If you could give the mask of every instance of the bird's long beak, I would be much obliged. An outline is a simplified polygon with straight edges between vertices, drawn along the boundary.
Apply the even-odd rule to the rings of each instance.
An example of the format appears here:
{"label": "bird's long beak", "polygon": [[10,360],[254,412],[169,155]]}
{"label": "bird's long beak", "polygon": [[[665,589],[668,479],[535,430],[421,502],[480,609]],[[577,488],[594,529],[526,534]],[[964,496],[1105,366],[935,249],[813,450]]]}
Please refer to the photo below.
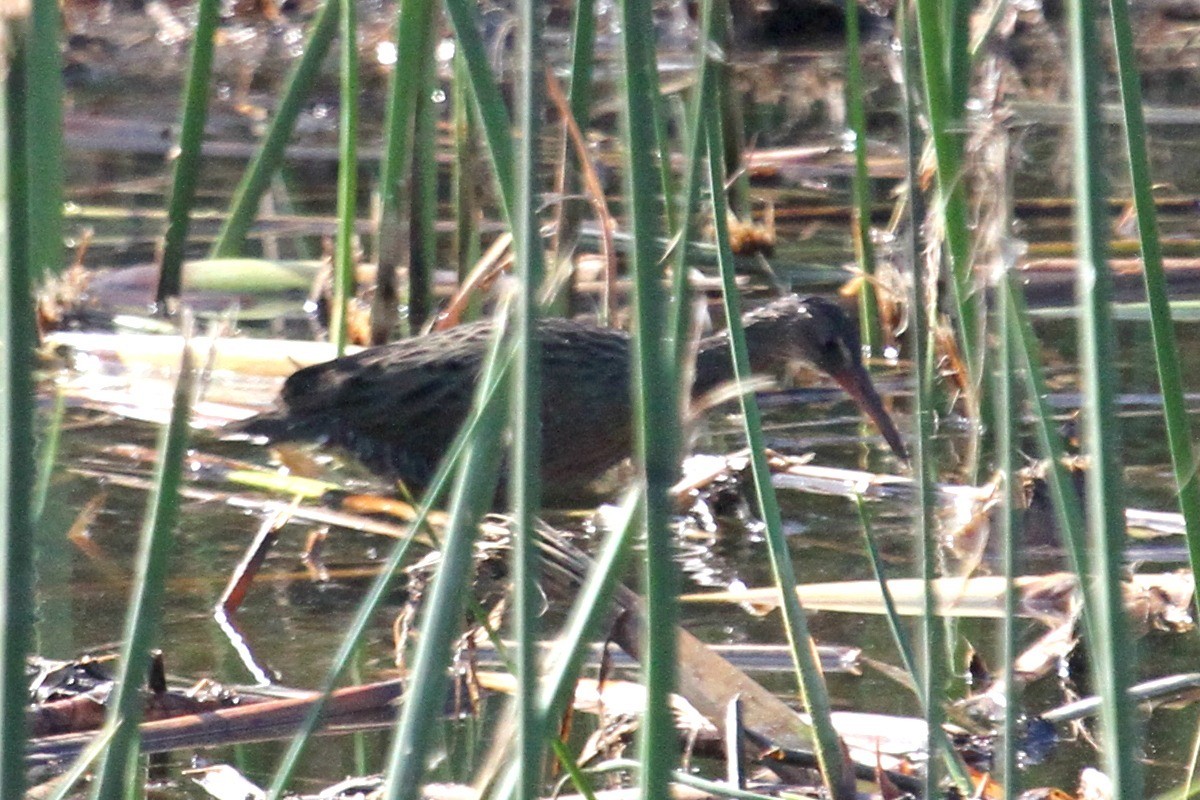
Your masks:
{"label": "bird's long beak", "polygon": [[908,462],[907,450],[898,430],[887,411],[865,368],[859,364],[832,376],[865,414],[871,418],[896,456],[903,461]]}

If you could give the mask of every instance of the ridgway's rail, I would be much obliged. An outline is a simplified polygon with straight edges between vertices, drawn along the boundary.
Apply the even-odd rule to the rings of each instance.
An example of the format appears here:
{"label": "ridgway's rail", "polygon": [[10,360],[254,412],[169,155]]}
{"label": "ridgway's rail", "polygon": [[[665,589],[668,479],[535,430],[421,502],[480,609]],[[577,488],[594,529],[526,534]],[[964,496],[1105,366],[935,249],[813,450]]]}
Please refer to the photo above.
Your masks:
{"label": "ridgway's rail", "polygon": [[[365,466],[382,475],[403,480],[412,491],[424,489],[467,416],[493,326],[485,321],[401,341],[301,369],[287,379],[275,409],[232,426],[229,430],[279,441],[316,439],[351,451]],[[542,475],[545,497],[551,502],[587,495],[595,480],[631,454],[631,340],[628,333],[584,322],[546,318],[537,327],[542,353]],[[863,366],[857,325],[835,304],[822,298],[787,296],[744,315],[743,322],[753,372],[783,375],[794,361],[805,361],[831,376],[874,422],[895,454],[906,459],[904,443]],[[699,341],[692,395],[696,397],[733,378],[728,335],[722,332]]]}

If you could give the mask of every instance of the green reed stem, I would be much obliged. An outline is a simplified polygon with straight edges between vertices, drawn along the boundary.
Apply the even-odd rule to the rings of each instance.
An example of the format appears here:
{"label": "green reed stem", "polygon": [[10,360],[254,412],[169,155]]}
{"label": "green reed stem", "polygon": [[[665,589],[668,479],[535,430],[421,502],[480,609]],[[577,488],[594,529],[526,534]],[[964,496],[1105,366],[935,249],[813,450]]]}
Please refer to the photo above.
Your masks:
{"label": "green reed stem", "polygon": [[203,157],[202,148],[209,100],[215,33],[219,20],[220,0],[200,0],[197,7],[197,22],[193,37],[191,58],[184,93],[178,156],[175,161],[162,256],[156,293],[156,302],[161,313],[167,310],[165,305],[169,299],[179,297],[182,291],[183,265],[189,230],[189,215],[194,199]]}
{"label": "green reed stem", "polygon": [[88,774],[94,762],[102,756],[107,749],[115,731],[112,727],[104,727],[99,730],[87,745],[79,754],[66,772],[56,777],[56,789],[44,800],[65,800],[69,797],[75,797],[72,792],[76,784]]}
{"label": "green reed stem", "polygon": [[880,588],[886,617],[890,630],[904,669],[913,681],[914,690],[923,704],[927,701],[921,694],[921,685],[915,652],[894,601],[889,585],[882,557],[879,551],[867,507],[861,494],[855,494],[854,500],[860,523],[863,531],[866,550],[876,580]]}
{"label": "green reed stem", "polygon": [[[921,621],[923,669],[920,682],[920,695],[925,698],[925,717],[929,732],[928,749],[930,754],[925,783],[925,797],[935,797],[939,789],[938,752],[942,745],[935,731],[940,730],[945,717],[944,696],[943,628],[936,619],[933,581],[937,576],[937,534],[934,489],[936,483],[933,442],[934,414],[933,388],[935,379],[932,317],[936,310],[930,306],[930,290],[935,284],[927,273],[924,236],[924,200],[920,190],[919,170],[922,148],[915,94],[909,90],[904,106],[906,123],[908,205],[911,210],[906,245],[913,272],[911,359],[916,366],[914,401],[915,434],[912,452],[912,470],[919,494],[913,510],[914,534],[920,554],[921,575],[925,583],[923,612]],[[905,47],[901,63],[904,86],[912,86],[922,67],[931,74],[925,81],[937,84],[940,78],[939,61],[929,62],[941,48],[935,40],[928,49],[915,47],[916,40],[926,38],[904,7],[897,11],[899,37]],[[930,9],[921,9],[921,0],[916,0],[916,14],[929,13]]]}
{"label": "green reed stem", "polygon": [[489,152],[505,218],[511,221],[515,215],[514,159],[511,120],[501,92],[490,66],[489,56],[480,33],[480,22],[476,5],[466,0],[446,0],[446,9],[454,28],[458,47],[463,54],[473,94]]}
{"label": "green reed stem", "polygon": [[1084,402],[1084,442],[1089,464],[1085,479],[1089,551],[1092,569],[1089,578],[1097,639],[1091,642],[1092,669],[1102,700],[1101,725],[1105,771],[1113,783],[1115,797],[1141,797],[1141,768],[1136,755],[1140,740],[1139,725],[1127,693],[1136,659],[1129,634],[1122,593],[1122,578],[1125,529],[1116,416],[1113,403],[1115,382],[1110,360],[1115,348],[1111,317],[1112,280],[1107,263],[1109,225],[1103,147],[1104,128],[1099,103],[1099,84],[1104,73],[1099,56],[1094,4],[1084,0],[1067,3],[1070,47],[1070,72],[1075,101],[1072,107],[1075,161],[1074,166],[1077,258],[1077,294],[1080,306],[1080,373]]}
{"label": "green reed stem", "polygon": [[[396,37],[397,60],[390,77],[389,95],[384,124],[385,137],[380,170],[381,209],[379,223],[378,283],[383,295],[381,302],[395,302],[399,295],[396,272],[402,259],[400,242],[409,240],[411,249],[422,246],[410,240],[414,226],[410,226],[410,236],[401,235],[402,209],[406,206],[405,199],[424,192],[410,184],[418,169],[413,157],[416,146],[433,147],[433,142],[418,144],[415,140],[422,97],[432,80],[434,27],[437,5],[431,0],[414,0],[399,4]],[[378,328],[386,326],[386,319],[394,314],[394,308],[375,308]],[[421,303],[424,297],[417,299],[419,320],[413,327],[418,329],[429,308]],[[415,214],[423,203],[412,200],[407,206]],[[418,294],[425,294],[418,285]],[[413,287],[410,282],[410,300]]]}
{"label": "green reed stem", "polygon": [[1001,537],[1001,557],[1006,583],[1004,598],[1004,616],[1001,624],[1002,680],[1005,688],[1000,765],[1004,795],[1007,800],[1017,797],[1021,778],[1018,763],[1019,689],[1014,664],[1020,653],[1017,637],[1018,599],[1014,581],[1021,573],[1019,540],[1021,529],[1018,520],[1019,499],[1018,456],[1019,451],[1017,401],[1013,385],[1017,371],[1017,360],[1009,333],[1008,293],[1002,288],[997,294],[997,362],[1001,371],[994,384],[998,394],[996,406],[998,410],[997,453],[1004,484],[1000,531]]}
{"label": "green reed stem", "polygon": [[[580,0],[573,5],[569,79],[567,90],[568,108],[577,125],[586,130],[591,110],[595,55],[596,24],[594,0]],[[564,136],[562,146],[562,167],[564,171],[562,185],[563,197],[556,238],[561,253],[563,244],[569,247],[577,236],[583,205],[575,197],[580,189],[578,158],[570,144],[569,136]],[[602,318],[603,325],[609,321]]]}
{"label": "green reed stem", "polygon": [[586,656],[586,644],[595,638],[611,604],[611,599],[633,544],[644,511],[641,507],[644,500],[641,490],[634,490],[625,496],[613,518],[612,526],[594,560],[594,566],[580,588],[552,655],[547,659],[548,667],[541,688],[539,707],[546,720],[558,719],[566,712]]}
{"label": "green reed stem", "polygon": [[41,445],[37,450],[37,476],[32,495],[31,518],[38,524],[45,508],[54,469],[57,461],[66,401],[66,396],[62,389],[56,387],[53,405]]}
{"label": "green reed stem", "polygon": [[[425,771],[426,759],[438,727],[430,722],[441,717],[448,678],[446,670],[453,637],[461,628],[466,598],[470,591],[475,535],[479,521],[493,503],[501,456],[500,438],[505,419],[505,397],[498,402],[485,404],[478,416],[478,428],[467,444],[450,501],[448,531],[442,542],[440,565],[427,594],[419,628],[421,635],[417,645],[404,702],[393,739],[386,771],[385,796],[391,800],[414,800],[421,797],[421,781]],[[491,386],[498,366],[499,339],[493,345],[479,386]]]}
{"label": "green reed stem", "polygon": [[977,393],[981,384],[982,365],[979,344],[979,319],[970,259],[971,247],[968,223],[967,202],[963,176],[963,134],[962,107],[955,104],[947,70],[948,46],[945,39],[940,15],[944,7],[942,0],[915,0],[916,24],[931,140],[935,156],[939,211],[943,218],[946,246],[953,278],[951,282],[956,310],[960,346],[967,365],[971,383]]}
{"label": "green reed stem", "polygon": [[[23,73],[28,67],[19,44],[6,53],[0,71],[0,147],[5,151],[0,159],[0,196],[4,199],[0,223],[0,257],[4,278],[0,283],[0,334],[5,344],[0,362],[0,423],[4,432],[0,440],[0,597],[4,624],[0,636],[0,795],[7,797],[24,797],[26,786],[25,766],[27,686],[25,660],[30,647],[33,618],[32,586],[34,529],[30,505],[32,478],[29,466],[33,458],[34,387],[31,374],[35,338],[28,240],[29,151],[24,140],[26,135]],[[18,20],[0,21],[5,33],[12,34],[22,22]]]}
{"label": "green reed stem", "polygon": [[550,744],[555,756],[569,779],[584,800],[598,800],[597,796],[591,787],[586,775],[571,751],[562,740],[555,737],[550,738]]}
{"label": "green reed stem", "polygon": [[692,239],[696,232],[695,218],[702,184],[702,162],[706,149],[704,116],[714,97],[716,76],[716,68],[713,62],[713,28],[714,0],[701,0],[699,10],[699,28],[696,84],[693,88],[687,111],[687,155],[677,236],[673,262],[671,315],[667,330],[674,343],[672,357],[679,374],[691,342],[691,296],[689,274],[691,267]]}
{"label": "green reed stem", "polygon": [[1111,15],[1124,121],[1126,150],[1130,165],[1133,200],[1137,215],[1144,274],[1158,375],[1162,393],[1168,442],[1178,493],[1179,507],[1184,519],[1190,561],[1194,574],[1200,567],[1200,484],[1185,400],[1178,344],[1172,320],[1146,143],[1148,138],[1142,104],[1142,96],[1127,0],[1112,0]]}
{"label": "green reed stem", "polygon": [[662,199],[663,225],[666,230],[676,230],[678,211],[674,200],[676,196],[675,183],[671,161],[671,139],[669,129],[669,111],[658,82],[657,69],[654,74],[654,93],[652,97],[654,101],[654,127],[656,143],[660,190]]}
{"label": "green reed stem", "polygon": [[439,257],[436,228],[438,212],[437,107],[431,96],[437,84],[436,63],[431,52],[424,65],[425,75],[417,101],[412,163],[411,212],[409,244],[409,281],[408,286],[409,326],[414,331],[419,330],[434,313],[433,285]]}
{"label": "green reed stem", "polygon": [[288,76],[282,97],[261,144],[247,168],[234,192],[228,216],[222,226],[210,251],[210,257],[233,257],[240,254],[247,235],[258,212],[259,202],[284,159],[287,145],[306,98],[318,76],[321,65],[338,30],[340,0],[325,0],[312,26],[303,54]]}
{"label": "green reed stem", "polygon": [[[480,255],[478,185],[476,172],[478,167],[475,113],[471,103],[466,65],[461,51],[456,51],[453,62],[452,101],[452,125],[454,132],[454,157],[452,167],[453,204],[455,220],[454,254],[460,283],[466,280]],[[478,316],[478,303],[472,301],[463,317],[468,321]]]}
{"label": "green reed stem", "polygon": [[974,0],[946,0],[943,7],[946,50],[945,60],[951,104],[954,109],[963,109],[968,99],[971,82],[971,16],[976,4]]}
{"label": "green reed stem", "polygon": [[514,355],[510,345],[500,354],[498,365],[493,369],[491,355],[485,365],[471,413],[442,459],[422,499],[416,516],[410,525],[411,534],[395,545],[371,587],[359,605],[358,610],[333,658],[325,679],[318,691],[319,699],[312,705],[281,760],[267,794],[268,800],[279,800],[293,775],[306,745],[318,725],[326,701],[349,664],[383,599],[387,596],[394,578],[405,559],[416,532],[425,528],[429,512],[442,498],[452,479],[458,472],[469,443],[482,436],[485,409],[490,414],[503,413],[494,409],[505,398],[502,388]]}
{"label": "green reed stem", "polygon": [[[512,129],[507,107],[490,66],[490,61],[481,37],[477,7],[468,0],[447,0],[446,7],[456,34],[459,48],[462,52],[487,146],[491,157],[493,171],[499,190],[503,214],[514,230],[519,206],[516,195]],[[528,256],[536,274],[543,274],[544,254],[539,240],[538,246],[528,248]]]}
{"label": "green reed stem", "polygon": [[574,4],[572,24],[570,76],[567,92],[569,107],[577,123],[584,129],[590,116],[592,99],[592,89],[595,61],[595,48],[596,28],[594,0],[579,0]]}
{"label": "green reed stem", "polygon": [[640,795],[647,800],[665,798],[677,758],[676,737],[670,699],[676,680],[675,651],[678,579],[673,536],[670,527],[671,505],[668,493],[678,473],[678,410],[675,381],[664,343],[665,299],[659,241],[662,214],[656,157],[655,98],[658,87],[651,5],[637,0],[622,0],[619,5],[623,42],[620,65],[625,77],[623,126],[629,226],[633,242],[632,267],[634,286],[634,360],[635,458],[645,482],[646,495],[643,520],[646,539],[644,574],[646,621],[643,673],[646,687],[646,703],[640,739],[640,757],[644,766]]}
{"label": "green reed stem", "polygon": [[[728,206],[742,221],[749,222],[752,215],[749,171],[744,168],[743,147],[748,140],[743,106],[735,80],[733,64],[726,58],[715,64],[716,96],[720,98],[723,125],[722,136],[725,148],[723,155],[728,185]],[[709,40],[715,43],[721,53],[729,54],[734,46],[732,34],[732,16],[730,0],[713,0],[712,30]]]}
{"label": "green reed stem", "polygon": [[[761,426],[761,417],[754,395],[744,392],[739,395],[760,513],[764,521],[773,574],[780,593],[783,619],[803,701],[812,718],[816,744],[816,753],[826,790],[836,799],[855,797],[853,777],[843,774],[840,741],[831,721],[831,707],[825,680],[796,590],[796,579],[789,550],[783,532],[782,517],[772,483]],[[709,179],[725,309],[732,349],[735,380],[744,384],[751,376],[749,356],[741,323],[741,308],[730,244],[724,190],[725,180],[723,167],[720,118],[710,113],[706,119]]]}
{"label": "green reed stem", "polygon": [[383,213],[398,213],[400,195],[406,190],[408,166],[412,158],[413,136],[419,96],[426,82],[426,61],[430,54],[435,4],[432,0],[413,0],[400,5],[397,23],[397,61],[390,78],[389,100],[386,112],[385,127],[386,133],[380,172]]}
{"label": "green reed stem", "polygon": [[[1032,407],[1032,416],[1042,458],[1047,460],[1049,466],[1046,479],[1057,524],[1066,548],[1072,571],[1081,576],[1088,575],[1091,569],[1082,507],[1072,479],[1063,463],[1064,446],[1053,421],[1053,414],[1046,399],[1050,394],[1045,382],[1039,356],[1039,344],[1031,326],[1019,277],[1010,272],[1003,288],[1006,295],[1004,305],[1008,318],[1007,329],[1019,368],[1025,375],[1027,397]],[[1089,604],[1085,603],[1083,611],[1086,626],[1091,626]],[[1094,637],[1089,627],[1089,639]]]}
{"label": "green reed stem", "polygon": [[[917,665],[915,652],[905,626],[898,612],[889,586],[884,563],[877,544],[866,505],[861,495],[856,495],[854,499],[863,531],[867,552],[875,578],[879,585],[890,630],[903,666],[911,681],[913,689],[924,710],[928,708],[928,699],[923,693],[923,685]],[[971,796],[974,789],[969,770],[943,728],[939,727],[931,730],[939,743],[939,748],[951,779],[963,797]]]}
{"label": "green reed stem", "polygon": [[139,547],[133,583],[133,591],[125,625],[120,674],[110,699],[107,725],[116,729],[109,748],[98,770],[92,795],[97,800],[117,800],[124,797],[131,783],[140,783],[131,769],[136,763],[143,703],[141,691],[148,673],[151,643],[157,634],[162,611],[169,556],[179,513],[179,489],[188,440],[190,409],[194,380],[193,357],[189,345],[185,345],[174,395],[170,423],[161,433],[158,447],[159,456],[154,487],[150,495]]}
{"label": "green reed stem", "polygon": [[532,250],[542,248],[538,215],[540,196],[538,189],[539,152],[545,64],[541,49],[542,9],[538,0],[520,0],[517,5],[518,27],[517,67],[515,79],[517,134],[515,187],[517,216],[513,218],[515,272],[521,282],[515,305],[514,325],[517,353],[511,376],[512,456],[510,503],[514,520],[512,562],[513,573],[517,743],[516,748],[519,777],[516,795],[521,800],[534,800],[539,796],[544,746],[544,720],[537,705],[538,685],[538,618],[542,602],[539,584],[539,558],[536,541],[541,494],[541,409],[542,403],[541,346],[537,333],[538,304],[542,280],[542,259],[532,256]]}
{"label": "green reed stem", "polygon": [[337,188],[337,226],[333,270],[333,293],[331,306],[330,336],[339,356],[343,354],[347,341],[347,307],[354,294],[356,282],[356,241],[357,189],[358,65],[356,3],[344,1],[340,6],[339,29],[340,44],[339,157]]}
{"label": "green reed stem", "polygon": [[871,232],[871,190],[867,159],[867,131],[858,10],[857,3],[849,2],[846,11],[846,94],[847,120],[854,139],[854,172],[852,178],[852,237],[858,266],[863,278],[859,294],[860,324],[862,339],[873,355],[880,355],[883,342],[875,281],[875,255]]}
{"label": "green reed stem", "polygon": [[62,84],[63,62],[61,51],[60,10],[55,3],[35,2],[31,4],[26,56],[29,68],[25,71],[26,143],[30,173],[27,178],[30,275],[35,280],[61,271],[64,266],[63,229],[63,116]]}
{"label": "green reed stem", "polygon": [[[550,728],[551,721],[560,719],[569,706],[587,654],[586,645],[600,633],[600,626],[609,613],[613,595],[637,532],[642,513],[642,495],[638,489],[624,497],[619,511],[594,560],[594,565],[577,593],[566,622],[552,652],[545,660],[545,673],[539,689],[538,708],[544,726],[543,730],[553,744],[554,738]],[[509,768],[496,782],[497,789],[491,795],[498,800],[511,798],[516,787],[518,771],[516,765],[510,762]]]}

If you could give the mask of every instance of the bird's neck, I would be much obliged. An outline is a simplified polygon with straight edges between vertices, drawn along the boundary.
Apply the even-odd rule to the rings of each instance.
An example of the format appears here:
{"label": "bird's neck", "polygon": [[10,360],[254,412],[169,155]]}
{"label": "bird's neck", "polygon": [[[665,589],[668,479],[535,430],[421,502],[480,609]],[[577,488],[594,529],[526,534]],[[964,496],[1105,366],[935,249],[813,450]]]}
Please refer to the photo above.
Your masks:
{"label": "bird's neck", "polygon": [[[696,356],[692,395],[699,396],[734,378],[731,354],[731,342],[726,331],[702,339],[699,343]],[[778,375],[785,370],[787,359],[779,351],[778,337],[771,336],[770,332],[751,325],[744,328],[752,373]]]}

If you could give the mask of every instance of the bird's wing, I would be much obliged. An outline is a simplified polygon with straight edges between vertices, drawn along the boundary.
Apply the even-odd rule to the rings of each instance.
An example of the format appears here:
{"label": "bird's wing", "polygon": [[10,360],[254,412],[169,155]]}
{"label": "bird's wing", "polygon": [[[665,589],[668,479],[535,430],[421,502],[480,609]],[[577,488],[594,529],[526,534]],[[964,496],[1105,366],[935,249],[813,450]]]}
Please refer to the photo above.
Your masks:
{"label": "bird's wing", "polygon": [[454,429],[466,415],[485,350],[478,343],[489,335],[491,325],[480,323],[454,331],[456,335],[436,334],[402,341],[300,370],[285,383],[281,399],[288,412],[296,416],[329,416],[340,425],[366,435],[430,426],[450,425]]}

